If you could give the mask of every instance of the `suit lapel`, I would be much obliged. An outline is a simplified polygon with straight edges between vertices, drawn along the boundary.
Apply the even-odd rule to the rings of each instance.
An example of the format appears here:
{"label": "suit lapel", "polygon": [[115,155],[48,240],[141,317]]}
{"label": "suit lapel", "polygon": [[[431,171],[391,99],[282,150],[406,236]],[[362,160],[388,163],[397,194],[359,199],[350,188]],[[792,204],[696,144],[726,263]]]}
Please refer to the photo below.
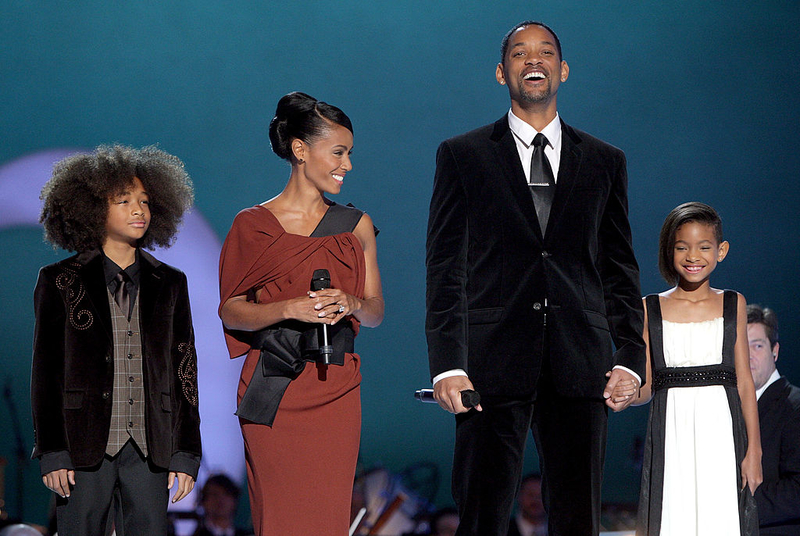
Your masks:
{"label": "suit lapel", "polygon": [[556,190],[551,209],[546,232],[546,236],[552,236],[554,226],[558,224],[559,219],[563,214],[579,174],[582,161],[582,152],[579,147],[580,139],[572,128],[561,121],[562,139],[561,156],[556,184]]}
{"label": "suit lapel", "polygon": [[143,333],[147,332],[149,324],[154,314],[155,307],[158,302],[158,298],[161,292],[164,280],[160,267],[162,263],[151,255],[141,250],[140,251],[140,261],[141,267],[139,297],[139,306],[141,329]]}
{"label": "suit lapel", "polygon": [[789,382],[785,378],[781,377],[768,387],[762,394],[758,401],[758,409],[760,421],[763,421],[766,414],[776,401],[785,396],[786,388]]}
{"label": "suit lapel", "polygon": [[87,297],[97,313],[97,317],[105,331],[110,341],[113,341],[112,328],[110,322],[110,311],[108,301],[108,290],[105,281],[105,274],[103,266],[103,257],[99,249],[79,254],[76,259],[81,266],[80,278],[86,289]]}
{"label": "suit lapel", "polygon": [[529,187],[526,182],[525,176],[512,132],[508,124],[508,116],[504,115],[501,119],[496,122],[491,138],[496,144],[496,160],[502,171],[501,175],[506,184],[497,185],[511,193],[512,202],[517,202],[516,212],[520,214],[526,219],[528,226],[539,242],[542,242],[542,235]]}

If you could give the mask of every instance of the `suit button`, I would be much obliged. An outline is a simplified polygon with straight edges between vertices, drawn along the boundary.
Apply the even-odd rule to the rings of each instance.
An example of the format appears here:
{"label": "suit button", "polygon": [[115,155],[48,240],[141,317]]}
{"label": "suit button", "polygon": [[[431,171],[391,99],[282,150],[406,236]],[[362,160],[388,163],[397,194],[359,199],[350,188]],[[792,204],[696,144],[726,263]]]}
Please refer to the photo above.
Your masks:
{"label": "suit button", "polygon": [[133,405],[134,404],[134,400],[133,399],[129,399],[129,405]]}
{"label": "suit button", "polygon": [[541,310],[542,306],[540,302],[535,302],[533,305],[533,309],[537,311]]}
{"label": "suit button", "polygon": [[131,383],[135,381],[135,378],[133,376],[129,376],[129,382],[131,382]]}
{"label": "suit button", "polygon": [[541,255],[543,258],[547,258],[551,256],[551,254],[550,253],[546,251],[542,251]]}
{"label": "suit button", "polygon": [[133,355],[129,353],[128,355],[127,353],[127,359],[130,359],[128,360],[132,359]]}
{"label": "suit button", "polygon": [[106,355],[105,357],[105,361],[108,363],[111,362],[111,357],[110,355]]}
{"label": "suit button", "polygon": [[110,393],[108,392],[103,392],[102,394],[102,398],[105,400],[109,399],[110,395]]}
{"label": "suit button", "polygon": [[128,332],[127,330],[127,336],[132,336],[133,334],[133,332],[129,330]]}

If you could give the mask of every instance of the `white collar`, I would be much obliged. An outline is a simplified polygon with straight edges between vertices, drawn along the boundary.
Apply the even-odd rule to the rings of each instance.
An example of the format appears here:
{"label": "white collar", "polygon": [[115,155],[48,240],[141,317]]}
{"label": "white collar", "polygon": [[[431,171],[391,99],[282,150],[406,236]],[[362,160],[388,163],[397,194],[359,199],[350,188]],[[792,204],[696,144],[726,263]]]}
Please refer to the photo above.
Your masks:
{"label": "white collar", "polygon": [[780,375],[776,368],[765,384],[761,388],[756,390],[756,395],[757,401],[761,396],[771,384],[780,379]]}
{"label": "white collar", "polygon": [[[510,109],[508,115],[509,128],[526,147],[530,147],[534,138],[538,131],[528,123],[516,116]],[[545,135],[551,147],[555,149],[560,147],[562,131],[559,116],[558,112],[552,121],[542,129],[541,133]]]}

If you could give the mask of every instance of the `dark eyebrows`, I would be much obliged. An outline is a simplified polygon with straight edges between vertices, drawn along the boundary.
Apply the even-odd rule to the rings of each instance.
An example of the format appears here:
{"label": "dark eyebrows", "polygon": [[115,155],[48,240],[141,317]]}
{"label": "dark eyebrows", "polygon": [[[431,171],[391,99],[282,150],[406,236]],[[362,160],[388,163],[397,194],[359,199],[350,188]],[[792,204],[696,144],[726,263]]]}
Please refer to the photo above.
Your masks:
{"label": "dark eyebrows", "polygon": [[[705,239],[698,242],[701,244],[705,244],[707,243],[713,245],[715,242],[711,240]],[[675,240],[675,245],[682,244],[689,244],[689,242],[685,240]]]}
{"label": "dark eyebrows", "polygon": [[[522,41],[511,44],[508,48],[508,53],[511,53],[512,49],[522,47],[527,45],[527,41]],[[555,49],[556,45],[551,41],[545,40],[546,41],[540,41],[537,45],[543,46],[541,45],[549,46]]]}

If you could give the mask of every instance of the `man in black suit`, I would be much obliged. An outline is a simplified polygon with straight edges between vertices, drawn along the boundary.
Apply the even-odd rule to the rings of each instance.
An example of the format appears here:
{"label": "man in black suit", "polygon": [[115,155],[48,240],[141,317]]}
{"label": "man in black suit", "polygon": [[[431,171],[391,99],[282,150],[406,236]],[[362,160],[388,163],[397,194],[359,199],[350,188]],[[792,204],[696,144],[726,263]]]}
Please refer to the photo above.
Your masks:
{"label": "man in black suit", "polygon": [[780,376],[776,368],[779,352],[778,319],[771,309],[752,304],[747,306],[748,322],[747,328],[750,351],[750,365],[756,389],[761,434],[762,452],[763,481],[756,491],[755,495],[758,511],[761,535],[800,535],[800,388],[790,384],[786,378]]}
{"label": "man in black suit", "polygon": [[[442,407],[456,415],[453,492],[461,517],[458,535],[505,536],[520,475],[527,430],[531,429],[538,448],[550,534],[585,535],[599,532],[600,496],[607,426],[607,406],[619,411],[629,405],[630,397],[610,398],[615,385],[640,386],[645,371],[645,351],[642,337],[643,315],[637,265],[632,249],[627,210],[627,175],[623,152],[560,121],[555,102],[559,86],[570,74],[555,33],[542,23],[527,21],[515,26],[503,40],[496,78],[509,89],[512,109],[497,122],[443,142],[439,147],[427,238],[427,308],[426,329],[434,396]],[[471,412],[461,404],[460,391],[475,388],[482,396],[482,403]]]}

